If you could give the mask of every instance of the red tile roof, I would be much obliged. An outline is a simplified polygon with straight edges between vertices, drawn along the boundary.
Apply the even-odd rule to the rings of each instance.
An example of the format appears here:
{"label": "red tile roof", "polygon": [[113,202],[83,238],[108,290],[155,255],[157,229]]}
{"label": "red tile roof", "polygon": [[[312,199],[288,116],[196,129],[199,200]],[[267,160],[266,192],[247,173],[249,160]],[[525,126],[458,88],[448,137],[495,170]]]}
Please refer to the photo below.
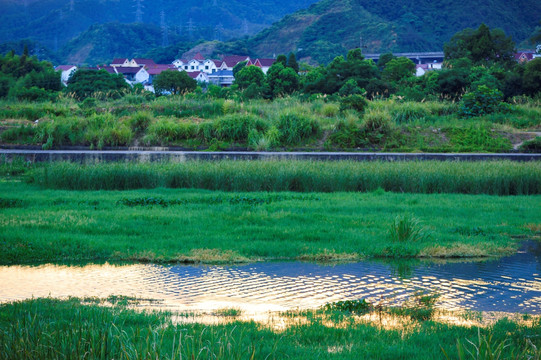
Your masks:
{"label": "red tile roof", "polygon": [[197,72],[187,72],[187,73],[192,79],[196,79],[199,74],[202,72],[199,71],[195,71]]}
{"label": "red tile roof", "polygon": [[260,66],[265,67],[269,67],[273,65],[276,60],[274,59],[257,59],[255,63],[256,67],[257,66],[258,62]]}
{"label": "red tile roof", "polygon": [[205,59],[199,51],[194,57],[193,59],[200,61],[204,61]]}
{"label": "red tile roof", "polygon": [[125,58],[115,58],[114,60],[113,58],[112,64],[122,64],[127,60],[129,59]]}
{"label": "red tile roof", "polygon": [[177,69],[174,65],[164,64],[156,64],[156,65],[152,67],[147,69],[147,72],[151,75],[158,75],[162,73],[163,71],[170,70],[176,71]]}
{"label": "red tile roof", "polygon": [[514,55],[515,60],[519,62],[530,61],[534,58],[533,57],[534,53],[529,51],[528,52],[524,52],[516,53]]}
{"label": "red tile roof", "polygon": [[60,65],[56,67],[55,70],[67,71],[72,69],[73,68],[77,66],[74,65]]}
{"label": "red tile roof", "polygon": [[227,56],[223,58],[223,62],[229,67],[233,67],[240,62],[249,60],[251,59],[247,56],[243,56],[233,55],[231,56]]}
{"label": "red tile roof", "polygon": [[98,66],[97,69],[100,70],[104,70],[111,74],[116,74],[115,69],[114,67],[110,66]]}
{"label": "red tile roof", "polygon": [[142,69],[139,67],[127,67],[117,66],[115,68],[118,73],[126,75],[127,74],[137,74]]}
{"label": "red tile roof", "polygon": [[138,58],[134,58],[133,60],[139,65],[144,65],[148,67],[156,65],[154,61],[152,59]]}

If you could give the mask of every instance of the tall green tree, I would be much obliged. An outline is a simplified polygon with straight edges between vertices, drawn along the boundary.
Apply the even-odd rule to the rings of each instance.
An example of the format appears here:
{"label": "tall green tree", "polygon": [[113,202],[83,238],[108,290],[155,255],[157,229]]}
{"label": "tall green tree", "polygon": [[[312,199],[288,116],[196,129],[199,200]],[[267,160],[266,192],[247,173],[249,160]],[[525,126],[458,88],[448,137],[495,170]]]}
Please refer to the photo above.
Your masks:
{"label": "tall green tree", "polygon": [[265,76],[263,72],[259,67],[252,65],[243,68],[236,74],[234,83],[238,85],[240,90],[248,88],[250,85],[254,84],[259,87],[262,86],[265,80]]}
{"label": "tall green tree", "polygon": [[404,57],[400,57],[391,60],[388,62],[382,72],[382,77],[386,80],[396,82],[398,82],[405,78],[409,77],[414,76],[415,72],[415,64],[409,59]]}
{"label": "tall green tree", "polygon": [[449,42],[444,45],[445,60],[450,60],[462,58],[467,58],[471,60],[474,65],[488,65],[494,63],[499,63],[508,66],[512,66],[514,61],[513,56],[515,52],[515,44],[510,37],[506,36],[504,32],[500,29],[489,29],[487,25],[481,24],[478,29],[466,29],[454,35]]}
{"label": "tall green tree", "polygon": [[524,69],[523,80],[523,84],[525,92],[531,95],[537,94],[541,92],[541,58],[536,58],[526,64]]}
{"label": "tall green tree", "polygon": [[292,52],[291,52],[288,57],[288,59],[287,66],[291,68],[297,73],[299,72],[299,67],[295,54]]}
{"label": "tall green tree", "polygon": [[197,82],[193,79],[184,71],[167,70],[160,73],[162,74],[157,75],[153,82],[154,87],[156,95],[174,94],[181,94],[194,91],[197,86]]}
{"label": "tall green tree", "polygon": [[67,88],[63,90],[74,95],[78,100],[82,100],[88,97],[106,98],[110,97],[114,98],[118,98],[122,96],[123,91],[129,89],[129,85],[125,81],[123,76],[119,74],[110,74],[104,70],[99,70],[79,69],[69,79]]}

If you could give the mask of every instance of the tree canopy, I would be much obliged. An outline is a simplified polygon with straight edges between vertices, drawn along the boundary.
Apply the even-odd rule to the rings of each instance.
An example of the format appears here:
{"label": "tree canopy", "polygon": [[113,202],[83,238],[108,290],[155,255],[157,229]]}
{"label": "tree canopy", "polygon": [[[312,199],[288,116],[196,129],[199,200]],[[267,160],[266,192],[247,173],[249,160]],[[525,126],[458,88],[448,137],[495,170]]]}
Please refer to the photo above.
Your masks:
{"label": "tree canopy", "polygon": [[495,63],[509,65],[513,65],[513,57],[515,50],[515,44],[512,39],[508,36],[500,29],[489,29],[487,25],[482,24],[476,29],[466,29],[455,34],[448,43],[444,45],[445,60],[450,60],[464,58],[470,59],[474,65],[489,65]]}
{"label": "tree canopy", "polygon": [[163,95],[168,93],[173,94],[181,94],[194,91],[197,86],[197,82],[189,76],[186,72],[182,71],[171,70],[167,70],[156,76],[153,83],[156,95]]}

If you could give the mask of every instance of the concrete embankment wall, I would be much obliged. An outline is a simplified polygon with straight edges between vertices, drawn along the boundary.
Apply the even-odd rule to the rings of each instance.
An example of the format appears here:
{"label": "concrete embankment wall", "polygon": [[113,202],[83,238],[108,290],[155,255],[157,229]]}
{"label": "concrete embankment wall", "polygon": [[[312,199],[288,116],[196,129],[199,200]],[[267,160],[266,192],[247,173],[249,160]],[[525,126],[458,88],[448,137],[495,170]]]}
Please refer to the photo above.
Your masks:
{"label": "concrete embankment wall", "polygon": [[182,151],[110,151],[44,150],[0,150],[0,161],[10,161],[17,158],[22,158],[30,162],[51,162],[62,161],[82,163],[121,162],[153,162],[168,161],[173,162],[196,161],[239,160],[285,160],[350,161],[423,161],[427,160],[446,161],[478,161],[497,160],[524,161],[541,161],[541,154],[490,154],[468,153],[461,154],[439,153],[347,153],[325,152],[236,152],[232,151],[224,152]]}

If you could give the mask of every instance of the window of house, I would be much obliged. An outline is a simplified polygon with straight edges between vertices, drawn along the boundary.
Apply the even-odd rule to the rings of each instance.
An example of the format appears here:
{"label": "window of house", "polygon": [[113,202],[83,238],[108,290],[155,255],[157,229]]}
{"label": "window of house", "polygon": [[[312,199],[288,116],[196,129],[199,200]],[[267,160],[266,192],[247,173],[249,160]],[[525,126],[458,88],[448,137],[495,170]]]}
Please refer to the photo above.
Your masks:
{"label": "window of house", "polygon": [[194,70],[194,66],[191,66],[191,69]]}

